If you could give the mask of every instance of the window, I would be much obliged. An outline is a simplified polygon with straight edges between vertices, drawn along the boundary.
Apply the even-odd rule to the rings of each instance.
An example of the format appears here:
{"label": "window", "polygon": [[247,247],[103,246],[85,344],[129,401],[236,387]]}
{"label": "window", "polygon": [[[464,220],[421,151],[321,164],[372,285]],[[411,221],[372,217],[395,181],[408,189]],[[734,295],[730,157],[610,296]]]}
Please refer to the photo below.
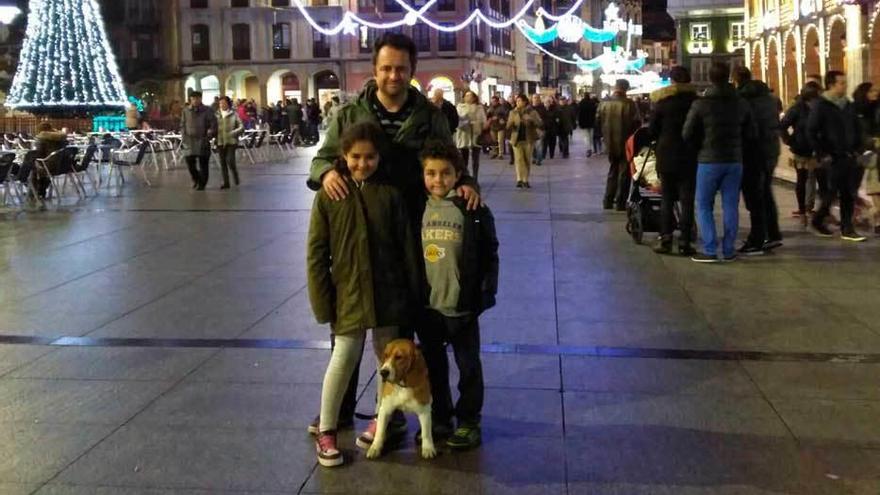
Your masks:
{"label": "window", "polygon": [[511,30],[505,29],[501,31],[501,43],[502,55],[507,56],[513,56],[512,46],[511,35]]}
{"label": "window", "polygon": [[208,0],[190,0],[190,7],[194,9],[204,9],[208,8]]}
{"label": "window", "polygon": [[271,6],[276,7],[285,7],[290,6],[290,0],[272,0],[271,5]]}
{"label": "window", "polygon": [[209,26],[202,24],[192,25],[191,32],[192,58],[193,61],[204,61],[210,59],[210,41]]}
{"label": "window", "polygon": [[505,18],[509,18],[510,16],[510,0],[500,0],[500,11],[501,15]]}
{"label": "window", "polygon": [[359,53],[372,53],[373,46],[375,41],[376,31],[366,26],[359,26]]}
{"label": "window", "polygon": [[455,0],[437,0],[437,11],[455,11]]}
{"label": "window", "polygon": [[692,61],[692,78],[695,83],[709,83],[709,73],[712,63],[712,58],[694,58]]}
{"label": "window", "polygon": [[248,60],[251,58],[250,37],[250,26],[247,24],[234,24],[232,27],[232,40],[233,60]]}
{"label": "window", "polygon": [[[438,51],[457,51],[456,32],[447,32],[440,31],[438,34]],[[451,25],[448,23],[442,23],[445,25]]]}
{"label": "window", "polygon": [[428,26],[423,23],[417,23],[412,29],[413,39],[419,52],[431,52],[430,39],[430,31]]}
{"label": "window", "polygon": [[[330,49],[326,35],[317,30],[313,30],[313,58],[330,58]],[[328,28],[329,24],[325,22],[322,22],[318,24],[323,28]]]}
{"label": "window", "polygon": [[490,32],[491,43],[490,44],[490,53],[493,55],[502,55],[501,40],[501,34],[500,29],[491,29]]}
{"label": "window", "polygon": [[709,28],[709,24],[705,23],[696,23],[690,25],[691,39],[688,49],[689,53],[711,53],[712,47],[711,34]]}
{"label": "window", "polygon": [[249,0],[231,0],[230,2],[230,6],[234,8],[239,8],[248,7],[249,5]]}
{"label": "window", "polygon": [[394,0],[384,0],[384,12],[402,12],[403,10],[401,6]]}
{"label": "window", "polygon": [[471,29],[471,48],[473,52],[485,53],[485,43],[480,31],[482,31],[480,27],[472,24]]}
{"label": "window", "polygon": [[152,35],[148,34],[140,34],[131,40],[131,52],[132,56],[131,58],[139,60],[150,60],[158,58],[158,52],[156,43]]}
{"label": "window", "polygon": [[734,22],[730,24],[730,35],[732,46],[735,49],[741,48],[745,46],[745,26],[743,22]]}
{"label": "window", "polygon": [[291,37],[290,24],[286,23],[278,23],[273,25],[273,59],[288,59],[291,55]]}

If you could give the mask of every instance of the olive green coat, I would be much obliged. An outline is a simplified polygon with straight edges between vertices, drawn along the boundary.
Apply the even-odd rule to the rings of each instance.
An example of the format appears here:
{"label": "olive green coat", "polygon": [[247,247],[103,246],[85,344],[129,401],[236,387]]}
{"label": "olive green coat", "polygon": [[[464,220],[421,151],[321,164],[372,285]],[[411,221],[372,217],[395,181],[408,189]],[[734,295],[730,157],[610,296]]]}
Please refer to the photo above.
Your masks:
{"label": "olive green coat", "polygon": [[420,251],[401,195],[396,188],[375,175],[360,185],[347,177],[351,193],[342,201],[332,201],[323,189],[316,194],[312,210],[307,249],[308,288],[311,305],[318,323],[330,323],[333,334],[347,334],[377,327],[408,325],[418,311]]}

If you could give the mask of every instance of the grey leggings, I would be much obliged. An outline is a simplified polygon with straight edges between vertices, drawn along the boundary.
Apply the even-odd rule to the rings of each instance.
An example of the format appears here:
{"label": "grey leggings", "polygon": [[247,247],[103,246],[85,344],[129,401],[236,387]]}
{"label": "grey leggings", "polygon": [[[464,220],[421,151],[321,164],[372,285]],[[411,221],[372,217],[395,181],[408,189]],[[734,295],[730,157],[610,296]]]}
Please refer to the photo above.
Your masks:
{"label": "grey leggings", "polygon": [[[336,430],[340,407],[349,381],[363,351],[366,336],[366,332],[357,332],[349,335],[336,335],[334,348],[324,378],[322,392],[319,431]],[[398,327],[380,327],[372,330],[372,341],[377,363],[380,364],[386,344],[396,338],[398,333]],[[378,412],[379,396],[382,384],[381,380],[377,380],[377,396],[376,407]]]}

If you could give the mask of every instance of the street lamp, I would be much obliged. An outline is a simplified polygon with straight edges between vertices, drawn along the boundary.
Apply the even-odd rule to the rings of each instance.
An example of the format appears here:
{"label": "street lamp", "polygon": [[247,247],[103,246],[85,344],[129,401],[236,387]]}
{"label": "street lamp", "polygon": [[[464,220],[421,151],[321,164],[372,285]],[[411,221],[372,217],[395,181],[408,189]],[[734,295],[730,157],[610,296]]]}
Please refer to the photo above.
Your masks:
{"label": "street lamp", "polygon": [[0,0],[0,24],[8,25],[13,22],[16,17],[22,13],[21,9],[18,6],[16,0]]}

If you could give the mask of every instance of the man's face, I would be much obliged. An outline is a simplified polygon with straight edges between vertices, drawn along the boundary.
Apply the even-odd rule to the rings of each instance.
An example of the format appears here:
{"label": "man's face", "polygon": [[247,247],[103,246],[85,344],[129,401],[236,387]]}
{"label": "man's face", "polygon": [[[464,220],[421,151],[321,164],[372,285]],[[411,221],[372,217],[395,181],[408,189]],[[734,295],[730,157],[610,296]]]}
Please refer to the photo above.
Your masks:
{"label": "man's face", "polygon": [[541,104],[541,100],[540,96],[536,95],[532,95],[531,102],[533,106],[538,106]]}
{"label": "man's face", "polygon": [[836,78],[835,83],[830,87],[830,91],[834,94],[838,96],[845,96],[847,92],[847,81],[845,75],[838,75]]}
{"label": "man's face", "polygon": [[410,83],[412,76],[412,67],[410,61],[408,52],[404,50],[400,50],[390,46],[383,46],[378,53],[374,70],[374,74],[377,84],[379,92],[391,97],[397,97],[406,92]]}
{"label": "man's face", "polygon": [[444,99],[444,94],[442,90],[441,89],[437,89],[433,92],[432,96],[432,100],[435,104],[439,106],[443,104],[442,103]]}
{"label": "man's face", "polygon": [[191,96],[190,99],[190,105],[193,106],[197,106],[201,105],[202,101],[202,98],[198,96]]}
{"label": "man's face", "polygon": [[500,104],[500,99],[496,96],[497,97],[493,97],[491,101],[492,106],[496,106]]}

